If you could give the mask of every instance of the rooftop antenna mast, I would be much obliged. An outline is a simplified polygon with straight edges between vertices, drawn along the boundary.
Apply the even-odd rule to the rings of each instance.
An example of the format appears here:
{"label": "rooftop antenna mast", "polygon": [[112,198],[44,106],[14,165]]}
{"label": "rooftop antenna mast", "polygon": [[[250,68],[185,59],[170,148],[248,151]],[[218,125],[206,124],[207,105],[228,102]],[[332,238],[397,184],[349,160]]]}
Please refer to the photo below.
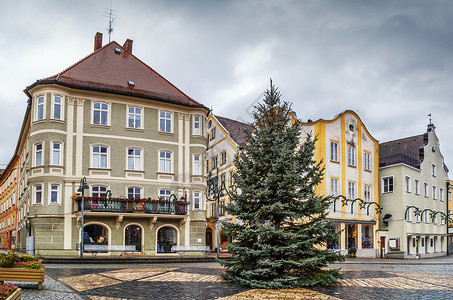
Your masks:
{"label": "rooftop antenna mast", "polygon": [[432,125],[431,114],[432,113],[428,114],[429,120],[429,125]]}
{"label": "rooftop antenna mast", "polygon": [[113,10],[112,7],[112,0],[110,0],[110,8],[105,8],[103,12],[104,13],[103,16],[109,18],[109,26],[107,29],[109,36],[109,42],[111,42],[111,35],[113,31],[113,25],[114,21],[118,18],[117,11]]}

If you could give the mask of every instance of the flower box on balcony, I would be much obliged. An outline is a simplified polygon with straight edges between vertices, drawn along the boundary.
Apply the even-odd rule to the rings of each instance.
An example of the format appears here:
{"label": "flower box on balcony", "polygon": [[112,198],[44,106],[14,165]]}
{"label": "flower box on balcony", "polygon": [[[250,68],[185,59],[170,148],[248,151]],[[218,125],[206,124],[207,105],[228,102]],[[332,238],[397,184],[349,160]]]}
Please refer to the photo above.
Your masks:
{"label": "flower box on balcony", "polygon": [[[38,289],[41,290],[42,288],[42,283],[44,282],[45,274],[45,269],[36,269],[16,268],[0,268],[0,281],[15,281],[38,282]],[[12,298],[15,299],[17,298]]]}
{"label": "flower box on balcony", "polygon": [[21,288],[17,288],[13,293],[6,298],[6,300],[20,300],[21,298]]}

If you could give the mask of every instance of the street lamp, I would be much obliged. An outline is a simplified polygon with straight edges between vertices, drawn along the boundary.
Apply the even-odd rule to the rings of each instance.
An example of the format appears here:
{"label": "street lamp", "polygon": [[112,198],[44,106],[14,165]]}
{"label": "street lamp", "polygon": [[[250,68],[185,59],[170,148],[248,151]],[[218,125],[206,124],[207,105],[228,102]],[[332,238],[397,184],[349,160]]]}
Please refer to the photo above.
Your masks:
{"label": "street lamp", "polygon": [[81,233],[80,252],[80,258],[84,257],[83,256],[84,246],[84,190],[89,188],[89,187],[86,181],[86,177],[83,177],[80,182],[80,185],[78,189],[78,192],[81,192],[82,197],[81,202]]}
{"label": "street lamp", "polygon": [[209,187],[211,191],[214,195],[213,200],[215,200],[215,247],[217,255],[218,256],[219,256],[220,244],[219,246],[220,234],[219,209],[220,199],[220,197],[224,196],[223,192],[220,190],[225,187],[223,186],[219,186],[219,171],[217,167],[217,173],[215,177],[210,178],[210,182]]}

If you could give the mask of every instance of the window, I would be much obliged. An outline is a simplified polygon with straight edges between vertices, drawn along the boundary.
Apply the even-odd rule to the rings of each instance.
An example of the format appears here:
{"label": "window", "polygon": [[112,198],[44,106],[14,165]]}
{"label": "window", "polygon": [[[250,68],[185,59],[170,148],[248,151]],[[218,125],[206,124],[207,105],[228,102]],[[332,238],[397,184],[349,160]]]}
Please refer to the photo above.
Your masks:
{"label": "window", "polygon": [[130,149],[127,149],[128,153],[127,160],[128,170],[137,170],[137,171],[142,169],[141,165],[141,161],[142,153],[141,149],[132,148],[128,148]]}
{"label": "window", "polygon": [[351,166],[355,166],[355,148],[353,147],[348,146],[348,165]]}
{"label": "window", "polygon": [[364,170],[369,171],[371,171],[371,154],[368,152],[364,152]]}
{"label": "window", "polygon": [[92,186],[92,197],[106,197],[107,195],[107,187],[105,186]]}
{"label": "window", "polygon": [[193,156],[193,175],[201,175],[201,159],[199,154],[197,154]]}
{"label": "window", "polygon": [[61,143],[57,142],[52,142],[52,165],[54,165],[58,166],[62,165],[61,160],[62,146]]}
{"label": "window", "polygon": [[226,156],[227,158],[226,154],[226,150],[222,152],[221,155],[221,165],[227,164],[226,163]]}
{"label": "window", "polygon": [[229,174],[229,186],[233,186],[234,182],[233,177],[233,171],[230,171]]}
{"label": "window", "polygon": [[348,199],[352,200],[355,199],[355,182],[348,181]]}
{"label": "window", "polygon": [[193,135],[201,135],[201,117],[199,116],[194,116],[193,119]]}
{"label": "window", "polygon": [[201,200],[200,194],[202,193],[198,192],[194,192],[193,196],[194,200],[194,209],[200,209],[200,198]]}
{"label": "window", "polygon": [[37,143],[39,144],[35,144],[35,166],[42,166],[43,164],[43,144],[41,143]]}
{"label": "window", "polygon": [[421,221],[421,212],[419,207],[418,207],[414,210],[418,213],[415,214],[416,219],[416,223],[420,223]]}
{"label": "window", "polygon": [[432,176],[435,177],[436,177],[436,165],[434,164],[432,164]]}
{"label": "window", "polygon": [[437,200],[437,193],[436,186],[433,186],[432,189],[432,194],[433,200]]}
{"label": "window", "polygon": [[393,184],[394,186],[393,180],[393,176],[389,176],[391,177],[386,177],[382,178],[382,193],[392,193],[393,191]]}
{"label": "window", "polygon": [[216,135],[216,128],[214,128],[211,130],[210,139],[211,141],[215,139]]}
{"label": "window", "polygon": [[426,210],[423,212],[424,216],[424,222],[427,224],[431,223],[430,222],[430,211]]}
{"label": "window", "polygon": [[171,133],[172,131],[171,124],[172,126],[172,113],[163,111],[161,113],[160,111],[159,126],[159,131],[164,132]]}
{"label": "window", "polygon": [[206,173],[209,173],[209,169],[210,171],[209,166],[209,160],[206,160]]}
{"label": "window", "polygon": [[338,195],[338,178],[331,178],[331,184],[330,188],[331,196],[333,197],[337,197]]}
{"label": "window", "polygon": [[413,211],[412,213],[413,208],[409,208],[408,210],[408,206],[406,206],[406,212],[405,210],[406,215],[405,218],[406,216],[406,221],[408,222],[412,222],[412,217]]}
{"label": "window", "polygon": [[128,128],[141,129],[142,127],[142,108],[136,107],[128,107]]}
{"label": "window", "polygon": [[171,164],[171,160],[172,156],[171,152],[165,151],[160,151],[160,163],[159,172],[166,173],[171,173],[172,171]]}
{"label": "window", "polygon": [[108,125],[108,120],[109,104],[100,102],[94,102],[93,105],[93,124],[96,125]]}
{"label": "window", "polygon": [[58,201],[59,197],[59,188],[60,186],[56,184],[51,184],[50,187],[50,203],[52,204],[56,204],[60,201]]}
{"label": "window", "polygon": [[365,202],[371,202],[371,187],[372,186],[364,184],[364,198]]}
{"label": "window", "polygon": [[452,210],[450,209],[448,209],[447,214],[447,219],[450,223],[451,222]]}
{"label": "window", "polygon": [[437,225],[437,215],[436,211],[432,211],[434,212],[432,213],[434,217],[432,219],[432,223],[436,225]]}
{"label": "window", "polygon": [[407,176],[405,178],[405,191],[409,193],[410,193],[410,178],[411,177]]}
{"label": "window", "polygon": [[221,173],[220,180],[220,187],[222,190],[226,188],[226,175],[224,172],[222,175]]}
{"label": "window", "polygon": [[428,184],[426,183],[424,183],[424,197],[429,197],[428,186]]}
{"label": "window", "polygon": [[330,141],[330,160],[334,162],[338,162],[338,142],[332,141]]}
{"label": "window", "polygon": [[452,201],[452,192],[450,191],[448,191],[448,193],[447,197],[448,201]]}
{"label": "window", "polygon": [[107,168],[108,166],[108,148],[105,146],[93,146],[92,149],[92,167],[95,168]]}
{"label": "window", "polygon": [[39,185],[35,185],[34,188],[34,200],[33,204],[42,204],[42,186],[41,184]]}
{"label": "window", "polygon": [[35,120],[38,121],[43,120],[44,118],[45,107],[45,103],[44,96],[40,96],[39,98],[38,96],[36,103],[37,103],[36,110],[36,116]]}
{"label": "window", "polygon": [[128,187],[127,192],[127,198],[130,199],[140,199],[141,197],[141,190],[143,190],[139,187]]}
{"label": "window", "polygon": [[218,157],[216,156],[215,155],[212,159],[212,169],[213,169],[217,168],[218,162]]}
{"label": "window", "polygon": [[443,202],[444,200],[443,195],[444,191],[443,188],[440,188],[439,191],[439,200]]}
{"label": "window", "polygon": [[163,200],[169,200],[172,193],[171,194],[171,190],[165,189],[163,189],[159,191],[159,198]]}
{"label": "window", "polygon": [[52,118],[58,120],[62,120],[62,97],[60,96],[54,96],[53,99],[52,114]]}
{"label": "window", "polygon": [[420,189],[420,185],[419,180],[415,179],[415,194],[418,195],[420,194],[419,187]]}
{"label": "window", "polygon": [[440,217],[440,225],[445,225],[445,218],[443,214],[441,214]]}

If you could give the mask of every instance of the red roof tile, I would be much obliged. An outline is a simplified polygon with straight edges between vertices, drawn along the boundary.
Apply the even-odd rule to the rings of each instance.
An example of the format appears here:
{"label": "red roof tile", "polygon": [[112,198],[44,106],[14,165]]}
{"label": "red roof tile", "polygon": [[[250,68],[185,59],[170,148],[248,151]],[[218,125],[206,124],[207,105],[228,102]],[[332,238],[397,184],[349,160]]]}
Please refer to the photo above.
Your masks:
{"label": "red roof tile", "polygon": [[[115,42],[111,42],[81,60],[63,71],[53,76],[38,80],[32,85],[27,87],[25,91],[27,94],[30,89],[37,85],[54,83],[74,88],[132,96],[156,100],[186,106],[207,108],[200,103],[192,99],[151,68],[121,46]],[[128,81],[134,82],[134,87],[129,86]],[[117,54],[115,49],[119,49],[121,53]]]}

